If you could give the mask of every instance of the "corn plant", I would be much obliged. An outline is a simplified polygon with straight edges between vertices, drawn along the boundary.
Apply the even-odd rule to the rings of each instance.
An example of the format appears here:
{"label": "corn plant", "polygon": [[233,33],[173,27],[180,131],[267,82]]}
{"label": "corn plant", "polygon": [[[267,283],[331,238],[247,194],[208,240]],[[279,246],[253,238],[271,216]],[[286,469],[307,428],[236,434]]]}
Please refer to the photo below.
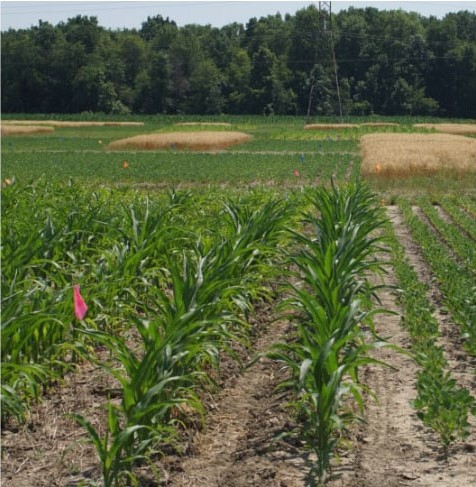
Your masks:
{"label": "corn plant", "polygon": [[[95,312],[95,326],[117,333],[127,317],[127,313],[135,314],[142,311],[148,304],[137,298],[157,285],[156,276],[165,243],[179,245],[184,242],[180,230],[173,225],[177,204],[158,200],[151,204],[149,200],[109,190],[92,190],[74,184],[62,185],[40,181],[26,186],[15,185],[2,192],[2,386],[2,421],[10,414],[22,422],[28,402],[39,397],[43,385],[60,376],[68,369],[79,355],[76,327],[72,325],[72,285],[80,281],[91,297],[91,304]],[[128,305],[132,294],[135,298],[134,309]]]}
{"label": "corn plant", "polygon": [[[233,354],[232,342],[239,340],[245,343],[250,326],[246,319],[257,301],[269,296],[266,283],[276,271],[273,266],[281,250],[284,229],[290,214],[290,205],[279,198],[265,198],[259,193],[205,199],[186,193],[173,192],[152,198],[124,190],[90,190],[77,184],[57,185],[41,181],[22,188],[15,186],[5,197],[4,216],[16,216],[9,226],[2,220],[4,235],[2,255],[10,264],[2,275],[2,422],[9,414],[24,420],[29,398],[38,398],[48,382],[62,375],[81,356],[99,364],[118,381],[122,394],[120,404],[109,404],[106,434],[100,433],[87,419],[76,414],[75,419],[86,431],[100,458],[105,485],[112,485],[125,475],[131,477],[136,463],[145,459],[155,447],[172,442],[185,404],[203,418],[203,407],[199,399],[199,390],[214,384],[213,379],[219,371],[219,357],[222,352]],[[109,358],[98,361],[93,348],[103,344],[110,352]],[[78,283],[86,302],[80,300]]]}
{"label": "corn plant", "polygon": [[139,460],[146,458],[147,449],[150,443],[150,439],[143,440],[137,445],[132,453],[128,447],[131,443],[131,439],[140,431],[147,429],[145,426],[139,425],[130,426],[125,428],[121,427],[119,419],[120,414],[110,401],[108,403],[108,423],[106,433],[102,439],[92,424],[80,415],[74,414],[72,416],[81,426],[85,428],[89,435],[98,455],[102,468],[102,474],[104,487],[111,487],[123,478],[127,480],[127,485],[137,485],[137,480],[133,473],[132,468],[133,464]]}
{"label": "corn plant", "polygon": [[285,304],[291,312],[289,316],[297,327],[297,340],[290,344],[278,344],[270,356],[287,364],[291,371],[291,378],[283,385],[291,385],[296,389],[298,409],[304,418],[305,436],[309,445],[317,455],[316,475],[320,483],[324,485],[337,439],[337,432],[343,431],[354,415],[348,411],[342,411],[343,398],[351,396],[362,410],[364,402],[363,392],[368,390],[359,380],[358,369],[363,365],[379,362],[368,355],[371,350],[381,346],[385,343],[376,337],[369,339],[365,326],[373,331],[372,315],[383,310],[376,309],[364,310],[362,300],[367,302],[376,292],[376,287],[370,285],[367,279],[369,272],[383,272],[382,265],[375,259],[375,254],[381,251],[381,237],[372,236],[372,232],[384,223],[384,219],[371,194],[361,184],[344,190],[332,186],[331,190],[321,189],[310,199],[321,216],[309,212],[303,220],[316,231],[312,236],[292,232],[301,247],[298,253],[290,256],[290,260],[297,267],[301,283],[290,287],[292,296]]}
{"label": "corn plant", "polygon": [[[107,428],[113,445],[119,442],[127,458],[135,459],[128,464],[122,461],[118,466],[130,471],[135,461],[143,457],[136,455],[143,445],[159,445],[170,440],[177,417],[174,413],[183,403],[203,416],[203,409],[197,393],[198,389],[213,382],[207,370],[218,369],[220,351],[232,353],[231,341],[244,340],[247,327],[241,315],[251,308],[251,300],[256,298],[255,288],[259,286],[267,259],[277,252],[276,245],[283,230],[286,214],[285,206],[274,202],[249,212],[226,205],[227,214],[233,217],[225,223],[223,236],[204,242],[200,239],[181,251],[169,249],[163,257],[165,265],[155,270],[161,286],[155,289],[149,301],[150,307],[142,308],[150,314],[148,318],[134,317],[132,321],[141,338],[136,347],[131,347],[121,336],[94,329],[81,330],[83,334],[109,348],[113,360],[108,364],[101,362],[102,366],[118,380],[123,394],[120,409],[109,410],[109,414],[122,416],[121,428]],[[107,437],[102,438],[85,418],[77,416],[77,420],[87,431],[102,463],[109,461],[106,447]],[[132,293],[130,306],[135,307],[135,297]],[[144,428],[130,430],[138,424]]]}

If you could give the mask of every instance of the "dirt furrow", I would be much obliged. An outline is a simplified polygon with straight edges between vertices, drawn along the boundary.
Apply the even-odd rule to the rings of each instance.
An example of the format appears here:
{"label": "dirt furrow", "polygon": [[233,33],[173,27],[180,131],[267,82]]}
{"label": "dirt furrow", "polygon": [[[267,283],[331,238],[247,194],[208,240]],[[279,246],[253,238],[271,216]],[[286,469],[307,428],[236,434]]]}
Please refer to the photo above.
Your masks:
{"label": "dirt furrow", "polygon": [[[370,366],[362,371],[363,382],[369,386],[377,395],[379,404],[369,397],[365,407],[364,419],[365,423],[357,430],[355,443],[350,454],[342,460],[340,465],[335,469],[333,479],[329,485],[333,487],[369,487],[418,485],[423,475],[423,459],[432,459],[435,442],[428,430],[422,426],[409,402],[417,397],[415,387],[417,368],[415,362],[407,356],[387,348],[376,351],[372,356],[392,366],[393,368]],[[398,313],[397,315],[380,315],[375,318],[375,326],[380,335],[388,338],[389,342],[403,348],[408,348],[409,338],[400,325],[400,312],[393,294],[388,290],[380,293],[382,306]],[[383,279],[384,284],[395,285],[395,278],[390,268],[388,273]],[[437,467],[437,463],[431,460],[427,466],[432,469]]]}
{"label": "dirt furrow", "polygon": [[[246,370],[232,386],[221,391],[216,400],[214,412],[209,414],[205,433],[197,433],[191,450],[195,453],[191,457],[183,458],[180,464],[166,474],[164,485],[178,487],[219,487],[236,487],[261,485],[286,487],[303,486],[307,470],[305,458],[300,455],[300,450],[291,444],[281,440],[273,441],[281,434],[291,428],[285,406],[287,400],[274,390],[280,379],[279,365],[268,359],[261,358],[259,362]],[[267,350],[271,344],[284,338],[289,325],[284,322],[275,322],[256,343],[257,353]]]}

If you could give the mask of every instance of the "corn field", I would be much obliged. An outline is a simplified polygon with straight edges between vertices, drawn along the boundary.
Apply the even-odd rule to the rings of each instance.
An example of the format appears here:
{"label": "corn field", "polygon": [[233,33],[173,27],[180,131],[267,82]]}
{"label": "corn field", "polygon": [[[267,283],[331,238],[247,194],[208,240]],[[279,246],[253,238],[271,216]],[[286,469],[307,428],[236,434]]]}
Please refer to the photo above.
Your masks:
{"label": "corn field", "polygon": [[[147,192],[121,188],[91,188],[80,183],[55,183],[39,180],[28,185],[14,184],[2,189],[2,304],[1,419],[3,428],[27,424],[36,407],[87,363],[96,368],[112,385],[105,392],[100,423],[79,409],[68,414],[95,450],[102,486],[141,485],[140,469],[150,468],[159,482],[158,460],[179,447],[187,431],[205,428],[210,409],[207,397],[219,394],[223,364],[229,359],[245,370],[266,359],[278,364],[282,379],[276,386],[292,416],[296,441],[312,457],[307,476],[319,485],[331,484],[342,451],[366,416],[369,401],[379,403],[378,393],[366,381],[365,371],[371,368],[395,370],[380,354],[381,349],[405,356],[419,367],[416,383],[417,395],[412,405],[422,424],[437,435],[447,459],[453,445],[470,437],[472,413],[476,412],[473,394],[453,377],[443,348],[439,343],[438,324],[425,297],[427,289],[411,266],[381,200],[362,183],[282,190],[174,190]],[[458,223],[458,236],[428,198],[421,197],[417,206],[426,216],[420,219],[408,200],[401,197],[396,208],[441,284],[444,302],[461,332],[467,354],[475,354],[475,203],[473,198],[441,199],[441,208]],[[239,349],[252,351],[257,309],[267,305],[292,328],[290,334],[274,343],[257,356],[240,357]],[[396,344],[374,323],[398,312],[379,301],[383,289],[398,296],[402,322],[412,341],[408,348]],[[392,267],[397,280],[392,286],[382,282]]]}

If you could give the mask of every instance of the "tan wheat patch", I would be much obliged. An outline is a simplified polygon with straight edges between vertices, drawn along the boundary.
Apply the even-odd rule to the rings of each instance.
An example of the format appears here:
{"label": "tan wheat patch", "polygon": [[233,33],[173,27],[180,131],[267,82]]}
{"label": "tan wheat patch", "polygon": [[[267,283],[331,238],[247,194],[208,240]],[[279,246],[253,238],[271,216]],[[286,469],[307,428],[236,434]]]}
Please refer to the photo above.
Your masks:
{"label": "tan wheat patch", "polygon": [[356,124],[347,124],[341,123],[343,124],[309,124],[304,126],[304,129],[309,130],[327,130],[342,129],[357,128],[360,126]]}
{"label": "tan wheat patch", "polygon": [[161,149],[197,150],[214,151],[224,149],[230,146],[242,143],[249,140],[253,137],[247,133],[224,131],[201,131],[199,132],[175,132],[155,134],[140,135],[123,139],[117,140],[109,144],[108,148],[115,150],[128,149],[156,150]]}
{"label": "tan wheat patch", "polygon": [[430,175],[438,173],[463,174],[470,172],[476,172],[476,139],[457,135],[441,134],[369,134],[362,137],[360,142],[362,159],[361,170],[364,177],[408,177],[420,175]]}
{"label": "tan wheat patch", "polygon": [[38,120],[9,120],[5,121],[2,121],[2,125],[19,125],[40,126],[63,127],[71,128],[80,127],[90,127],[103,126],[107,127],[112,126],[144,126],[144,122],[128,122],[102,121],[72,121]]}
{"label": "tan wheat patch", "polygon": [[230,127],[232,123],[220,122],[184,122],[180,123],[177,123],[174,125],[179,126],[217,126]]}
{"label": "tan wheat patch", "polygon": [[389,122],[367,122],[365,123],[361,123],[360,126],[375,127],[393,127],[401,125],[399,123]]}
{"label": "tan wheat patch", "polygon": [[55,129],[52,127],[30,126],[24,125],[4,125],[2,122],[1,129],[1,136],[20,135],[24,135],[44,133],[49,133],[54,132]]}
{"label": "tan wheat patch", "polygon": [[429,129],[433,129],[439,132],[451,134],[468,135],[476,135],[476,124],[466,124],[444,123],[439,124],[437,123],[422,123],[420,124],[415,124],[412,126],[416,127]]}

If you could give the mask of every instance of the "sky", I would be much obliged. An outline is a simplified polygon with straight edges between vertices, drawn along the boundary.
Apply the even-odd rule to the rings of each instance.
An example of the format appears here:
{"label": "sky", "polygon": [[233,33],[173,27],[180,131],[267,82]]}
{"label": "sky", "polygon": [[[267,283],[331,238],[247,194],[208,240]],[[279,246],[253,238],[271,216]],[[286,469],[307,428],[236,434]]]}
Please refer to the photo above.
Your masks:
{"label": "sky", "polygon": [[[125,1],[5,1],[1,0],[1,30],[16,29],[25,29],[38,25],[39,20],[47,21],[54,25],[60,22],[79,15],[96,16],[101,26],[112,29],[133,28],[139,29],[148,16],[160,15],[176,22],[179,27],[193,23],[203,25],[210,24],[215,27],[221,27],[233,22],[245,24],[253,17],[257,18],[278,13],[292,15],[298,10],[305,8],[311,4],[318,5],[318,1],[245,1],[211,0]],[[440,18],[450,12],[465,10],[476,12],[476,2],[443,1],[332,1],[333,13],[353,6],[359,8],[372,7],[389,10],[398,9],[417,12],[425,16],[433,15]]]}

